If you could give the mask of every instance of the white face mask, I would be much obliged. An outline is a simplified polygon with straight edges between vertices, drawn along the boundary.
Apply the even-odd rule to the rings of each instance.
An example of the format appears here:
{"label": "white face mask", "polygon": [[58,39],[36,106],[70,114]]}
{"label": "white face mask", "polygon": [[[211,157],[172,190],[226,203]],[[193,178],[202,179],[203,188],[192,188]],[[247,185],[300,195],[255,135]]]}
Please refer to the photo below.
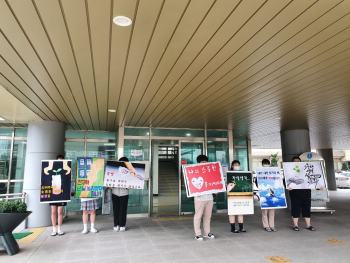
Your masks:
{"label": "white face mask", "polygon": [[239,171],[240,170],[240,166],[235,166],[233,167],[235,171]]}
{"label": "white face mask", "polygon": [[264,165],[262,166],[264,167],[269,167],[271,166],[266,164]]}

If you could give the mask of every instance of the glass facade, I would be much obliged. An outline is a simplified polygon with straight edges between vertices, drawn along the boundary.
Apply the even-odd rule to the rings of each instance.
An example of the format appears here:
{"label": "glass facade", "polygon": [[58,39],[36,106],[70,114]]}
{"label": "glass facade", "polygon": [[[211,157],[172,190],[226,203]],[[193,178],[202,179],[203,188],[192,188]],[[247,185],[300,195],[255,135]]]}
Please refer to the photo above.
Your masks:
{"label": "glass facade", "polygon": [[240,161],[241,165],[240,166],[242,171],[248,171],[249,164],[248,155],[248,149],[246,148],[235,148],[235,159]]}
{"label": "glass facade", "polygon": [[228,138],[228,133],[227,131],[213,130],[207,130],[207,138]]}
{"label": "glass facade", "polygon": [[[22,193],[23,189],[23,183],[25,163],[26,149],[26,145],[27,129],[21,128],[0,128],[0,194],[18,193]],[[14,134],[14,140],[12,139]]]}
{"label": "glass facade", "polygon": [[[131,161],[149,161],[149,140],[141,140],[125,139],[124,142],[124,156],[128,158],[130,162]],[[137,154],[134,152],[138,151],[138,153]]]}
{"label": "glass facade", "polygon": [[152,131],[152,136],[167,137],[204,137],[204,130],[200,130],[174,129],[164,129],[152,128],[151,133]]}

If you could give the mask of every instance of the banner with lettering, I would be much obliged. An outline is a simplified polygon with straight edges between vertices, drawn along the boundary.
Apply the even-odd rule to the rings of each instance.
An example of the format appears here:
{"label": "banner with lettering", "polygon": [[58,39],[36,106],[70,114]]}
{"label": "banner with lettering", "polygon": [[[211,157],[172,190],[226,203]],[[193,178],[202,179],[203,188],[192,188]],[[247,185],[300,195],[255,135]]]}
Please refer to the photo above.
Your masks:
{"label": "banner with lettering", "polygon": [[71,192],[71,160],[43,160],[41,170],[41,182],[40,203],[70,202]]}
{"label": "banner with lettering", "polygon": [[287,207],[284,188],[283,181],[280,168],[276,167],[262,167],[260,168],[256,168],[257,182],[258,189],[259,189],[261,209],[274,209],[285,208]]}
{"label": "banner with lettering", "polygon": [[105,160],[104,158],[82,157],[77,157],[77,167],[76,186],[75,197],[80,198],[92,198],[103,197],[103,184],[104,180]]}
{"label": "banner with lettering", "polygon": [[286,188],[299,189],[309,189],[314,190],[322,188],[325,189],[326,185],[324,174],[321,162],[284,162],[283,164],[284,174],[286,182]]}
{"label": "banner with lettering", "polygon": [[187,197],[191,197],[203,195],[212,193],[225,192],[226,190],[224,178],[222,171],[220,162],[211,162],[209,163],[202,163],[198,164],[182,165],[183,173],[186,186]]}
{"label": "banner with lettering", "polygon": [[111,187],[125,188],[140,189],[144,189],[144,182],[146,174],[146,163],[133,163],[129,162],[111,161],[107,161],[104,182],[104,186]]}

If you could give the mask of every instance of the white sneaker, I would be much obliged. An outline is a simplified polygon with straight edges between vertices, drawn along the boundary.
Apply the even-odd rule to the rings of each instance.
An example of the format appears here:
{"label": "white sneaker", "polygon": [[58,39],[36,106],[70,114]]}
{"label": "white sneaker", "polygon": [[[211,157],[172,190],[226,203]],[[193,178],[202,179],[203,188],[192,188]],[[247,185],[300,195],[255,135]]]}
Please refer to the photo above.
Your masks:
{"label": "white sneaker", "polygon": [[66,234],[61,230],[56,233],[60,236]]}
{"label": "white sneaker", "polygon": [[85,228],[82,232],[82,234],[87,234],[89,231],[86,229]]}
{"label": "white sneaker", "polygon": [[209,234],[203,236],[206,238],[214,239],[216,237],[214,235],[209,233]]}
{"label": "white sneaker", "polygon": [[124,227],[120,227],[120,232],[122,232],[126,231],[126,228]]}
{"label": "white sneaker", "polygon": [[54,231],[49,235],[54,236],[58,235],[56,234],[58,233]]}
{"label": "white sneaker", "polygon": [[203,241],[203,238],[200,234],[199,236],[195,236],[195,239],[198,241]]}
{"label": "white sneaker", "polygon": [[116,226],[114,227],[113,228],[114,231],[119,231],[120,229],[120,227],[118,226]]}
{"label": "white sneaker", "polygon": [[93,233],[99,233],[97,232],[99,231],[94,228],[93,228],[89,231]]}

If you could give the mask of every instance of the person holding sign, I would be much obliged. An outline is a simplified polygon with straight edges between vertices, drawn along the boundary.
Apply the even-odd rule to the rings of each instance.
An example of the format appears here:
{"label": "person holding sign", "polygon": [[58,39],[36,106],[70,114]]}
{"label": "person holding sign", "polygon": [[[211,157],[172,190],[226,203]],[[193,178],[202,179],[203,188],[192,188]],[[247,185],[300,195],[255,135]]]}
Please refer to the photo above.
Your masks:
{"label": "person holding sign", "polygon": [[[52,233],[49,235],[54,236],[58,235],[60,236],[65,234],[61,229],[62,224],[63,220],[63,207],[67,205],[67,202],[61,202],[57,203],[49,203],[49,204],[51,208],[51,218],[53,229]],[[64,160],[64,156],[62,155],[57,155],[56,159],[59,160]],[[64,162],[64,169],[68,172],[72,171],[71,170]],[[48,168],[47,166],[44,170],[48,175],[48,170],[52,170],[52,167],[50,167],[51,163]]]}
{"label": "person holding sign", "polygon": [[[311,218],[310,220],[311,212],[311,189],[292,189],[290,186],[289,190],[288,188],[291,201],[291,212],[294,226],[293,229],[295,231],[299,231],[298,222],[300,215],[300,210],[302,210],[302,215],[305,219],[306,225],[306,229],[310,230],[311,231],[315,231],[315,228],[311,226]],[[292,160],[292,162],[301,162],[301,160],[298,156],[294,156]],[[323,188],[319,189],[323,191]]]}
{"label": "person holding sign", "polygon": [[[274,228],[274,221],[275,213],[275,209],[262,209],[262,221],[264,229],[268,232],[274,232],[278,231]],[[262,162],[262,166],[265,167],[270,167],[270,161],[267,159],[263,159]],[[274,196],[274,192],[273,189],[270,188],[269,193],[269,195]],[[256,185],[258,188],[258,181],[256,181]],[[269,213],[269,217],[268,215]]]}
{"label": "person holding sign", "polygon": [[[229,220],[231,227],[231,232],[234,233],[243,233],[247,231],[243,228],[243,215],[237,215],[239,226],[239,230],[236,230],[235,223],[235,215],[229,215]],[[240,171],[240,161],[236,160],[234,160],[231,165],[231,171]],[[228,192],[229,192],[233,189],[235,185],[234,184],[231,184],[227,185],[227,187]]]}
{"label": "person holding sign", "polygon": [[[201,219],[203,215],[203,226],[205,235],[203,236],[206,238],[214,239],[215,237],[214,235],[210,233],[210,226],[213,204],[213,195],[211,194],[205,194],[203,195],[194,197],[195,209],[194,221],[195,239],[198,241],[203,241],[202,233],[201,228]],[[199,155],[197,158],[197,163],[207,163],[208,161],[208,157],[204,155]]]}
{"label": "person holding sign", "polygon": [[[128,203],[129,191],[131,187],[126,188],[112,187],[111,186],[112,192],[112,197],[114,216],[114,225],[113,230],[116,231],[120,231],[122,232],[126,230],[125,225],[126,225],[127,209]],[[122,157],[118,160],[125,162],[125,163],[127,167],[131,172],[132,176],[136,177],[137,173],[137,172],[133,166],[132,166],[127,157]]]}

